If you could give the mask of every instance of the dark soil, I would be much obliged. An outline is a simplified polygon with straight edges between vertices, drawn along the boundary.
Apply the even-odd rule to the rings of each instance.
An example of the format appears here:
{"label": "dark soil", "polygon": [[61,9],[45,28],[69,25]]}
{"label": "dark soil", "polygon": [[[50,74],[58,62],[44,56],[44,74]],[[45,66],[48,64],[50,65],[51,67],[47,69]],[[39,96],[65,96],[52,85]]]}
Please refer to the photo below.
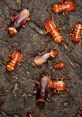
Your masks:
{"label": "dark soil", "polygon": [[[82,21],[82,0],[76,0],[77,3],[79,7],[75,11],[70,14],[64,16],[61,14],[56,14],[52,12],[51,8],[52,4],[60,2],[62,0],[22,0],[22,4],[18,4],[17,5],[16,0],[0,0],[0,17],[0,21],[3,25],[3,26],[0,30],[0,100],[2,100],[0,103],[0,117],[25,117],[25,113],[31,109],[34,113],[35,117],[79,117],[81,116],[77,113],[82,103],[82,40],[79,44],[74,44],[71,40],[71,36],[70,36],[72,28],[73,27],[75,22],[80,21]],[[41,35],[39,34],[28,25],[27,24],[25,28],[23,28],[18,32],[16,36],[12,37],[12,38],[8,36],[7,28],[10,22],[10,16],[14,16],[20,12],[23,8],[27,8],[29,9],[31,13],[31,17],[32,21],[37,22],[35,23],[41,27],[39,28],[43,28],[43,21],[47,18],[51,18],[51,15],[53,15],[55,19],[57,25],[59,28],[62,24],[63,25],[61,31],[62,34],[64,39],[64,43],[66,43],[68,49],[66,49],[63,45],[59,45],[55,44],[54,40],[48,35]],[[36,99],[34,93],[33,95],[34,85],[36,81],[44,72],[48,72],[48,74],[54,78],[55,78],[63,76],[67,77],[72,77],[72,79],[70,80],[66,80],[67,86],[67,92],[64,93],[59,95],[57,94],[52,95],[46,105],[43,109],[39,109],[36,105]],[[21,64],[21,66],[17,66],[17,67],[14,72],[10,73],[6,73],[6,60],[8,60],[9,53],[13,53],[12,52],[17,49],[21,49],[21,50],[23,54],[23,59],[26,55],[28,57],[27,61]],[[36,67],[32,65],[32,62],[34,58],[34,56],[38,55],[38,52],[42,52],[46,50],[46,48],[52,49],[56,49],[58,52],[58,56],[54,59],[50,60],[45,64],[40,67]],[[66,67],[62,70],[57,70],[53,69],[53,63],[61,60],[64,61],[66,65]]]}

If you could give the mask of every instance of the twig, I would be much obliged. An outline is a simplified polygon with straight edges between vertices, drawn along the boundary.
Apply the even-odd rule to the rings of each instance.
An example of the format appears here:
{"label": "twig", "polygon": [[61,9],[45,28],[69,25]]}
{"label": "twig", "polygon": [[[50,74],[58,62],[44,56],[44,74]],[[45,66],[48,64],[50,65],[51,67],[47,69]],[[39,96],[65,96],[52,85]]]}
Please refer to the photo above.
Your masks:
{"label": "twig", "polygon": [[42,35],[46,35],[48,33],[43,29],[42,29],[33,21],[32,20],[29,24],[30,27],[37,32]]}

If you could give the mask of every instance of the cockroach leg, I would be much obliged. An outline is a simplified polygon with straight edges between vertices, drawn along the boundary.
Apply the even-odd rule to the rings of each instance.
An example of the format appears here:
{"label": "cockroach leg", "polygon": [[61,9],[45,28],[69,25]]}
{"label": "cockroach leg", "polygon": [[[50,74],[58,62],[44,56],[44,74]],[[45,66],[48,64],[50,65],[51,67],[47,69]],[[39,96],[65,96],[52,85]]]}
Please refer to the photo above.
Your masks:
{"label": "cockroach leg", "polygon": [[22,65],[20,61],[18,64],[18,66],[21,66]]}
{"label": "cockroach leg", "polygon": [[24,52],[24,59],[22,56],[23,60],[22,58],[21,63],[23,63],[27,61],[28,59],[28,53],[26,52]]}
{"label": "cockroach leg", "polygon": [[37,54],[40,55],[41,55],[41,52],[37,51]]}
{"label": "cockroach leg", "polygon": [[[50,101],[49,98],[46,98],[46,100],[49,104]],[[45,103],[46,103],[46,102],[45,101]]]}
{"label": "cockroach leg", "polygon": [[67,14],[72,12],[71,11],[67,12],[69,11],[65,11],[61,13],[63,14],[63,16],[69,15]]}
{"label": "cockroach leg", "polygon": [[61,93],[63,92],[58,90],[57,93],[59,94],[63,94]]}
{"label": "cockroach leg", "polygon": [[[11,15],[10,20],[13,21],[14,17],[13,18]],[[8,29],[7,28],[7,30],[8,30]]]}
{"label": "cockroach leg", "polygon": [[54,89],[53,93],[54,92],[56,95],[57,91]]}
{"label": "cockroach leg", "polygon": [[58,76],[57,81],[59,80],[63,81],[65,79],[63,77],[59,78]]}
{"label": "cockroach leg", "polygon": [[60,77],[62,81],[63,80],[70,80],[74,77],[62,76],[64,77]]}
{"label": "cockroach leg", "polygon": [[62,30],[62,29],[64,25],[64,24],[60,26],[57,28],[60,30]]}
{"label": "cockroach leg", "polygon": [[66,45],[63,41],[61,44],[64,48],[70,52],[71,52],[71,51],[67,45],[67,43]]}
{"label": "cockroach leg", "polygon": [[8,54],[9,59],[12,55],[13,51],[10,51]]}
{"label": "cockroach leg", "polygon": [[27,26],[23,25],[23,29],[24,28]]}

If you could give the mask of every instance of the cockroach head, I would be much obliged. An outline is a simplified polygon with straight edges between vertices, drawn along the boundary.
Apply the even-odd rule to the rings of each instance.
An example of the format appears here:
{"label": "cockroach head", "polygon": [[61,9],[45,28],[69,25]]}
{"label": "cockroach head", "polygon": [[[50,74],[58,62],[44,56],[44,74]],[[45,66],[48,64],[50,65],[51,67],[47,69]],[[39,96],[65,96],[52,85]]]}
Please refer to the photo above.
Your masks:
{"label": "cockroach head", "polygon": [[17,30],[13,27],[9,27],[8,30],[9,34],[12,36],[17,34]]}

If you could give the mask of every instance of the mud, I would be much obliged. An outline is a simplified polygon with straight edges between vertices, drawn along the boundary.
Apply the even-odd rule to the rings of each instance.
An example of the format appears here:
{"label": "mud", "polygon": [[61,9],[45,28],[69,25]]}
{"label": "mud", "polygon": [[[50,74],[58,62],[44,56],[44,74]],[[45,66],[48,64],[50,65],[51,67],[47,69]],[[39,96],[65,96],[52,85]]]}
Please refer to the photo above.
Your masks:
{"label": "mud", "polygon": [[[3,26],[0,30],[0,99],[4,101],[3,105],[0,101],[0,117],[25,117],[26,112],[30,110],[34,112],[35,117],[79,117],[81,116],[77,113],[79,109],[82,104],[82,51],[82,40],[79,44],[74,44],[71,40],[71,36],[70,36],[72,28],[73,27],[75,22],[80,21],[82,21],[82,0],[76,0],[76,1],[78,5],[80,7],[70,14],[64,16],[60,14],[56,14],[52,12],[51,8],[52,4],[60,2],[62,0],[51,0],[53,1],[47,0],[22,0],[22,4],[18,4],[17,5],[16,0],[0,0],[0,21],[3,25]],[[35,22],[40,28],[43,28],[43,21],[47,18],[51,18],[52,15],[55,19],[56,23],[59,28],[62,24],[62,27],[61,32],[63,36],[66,46],[61,45],[57,45],[54,41],[50,36],[51,35],[41,35],[34,30],[28,25],[27,24],[25,28],[23,28],[18,32],[16,36],[12,37],[8,36],[7,28],[11,20],[9,17],[14,16],[20,12],[23,8],[27,8],[30,10],[31,16],[31,20]],[[72,79],[70,80],[66,80],[67,86],[67,90],[68,91],[63,94],[57,95],[59,94],[54,94],[50,97],[49,102],[47,102],[45,108],[41,109],[36,106],[36,101],[35,94],[33,94],[34,89],[34,85],[36,81],[44,72],[46,72],[55,79],[56,78],[62,76],[68,77],[72,77]],[[23,60],[25,56],[26,58],[27,56],[27,61],[23,63],[15,69],[15,71],[11,73],[6,72],[6,66],[9,54],[15,50],[20,48],[23,54]],[[46,50],[46,48],[51,49],[56,49],[58,52],[58,56],[54,59],[50,60],[46,63],[40,67],[37,67],[33,66],[32,61],[33,63],[34,56],[38,55],[38,52],[42,52]],[[57,70],[53,69],[53,63],[63,60],[66,65],[66,67],[62,70]]]}

